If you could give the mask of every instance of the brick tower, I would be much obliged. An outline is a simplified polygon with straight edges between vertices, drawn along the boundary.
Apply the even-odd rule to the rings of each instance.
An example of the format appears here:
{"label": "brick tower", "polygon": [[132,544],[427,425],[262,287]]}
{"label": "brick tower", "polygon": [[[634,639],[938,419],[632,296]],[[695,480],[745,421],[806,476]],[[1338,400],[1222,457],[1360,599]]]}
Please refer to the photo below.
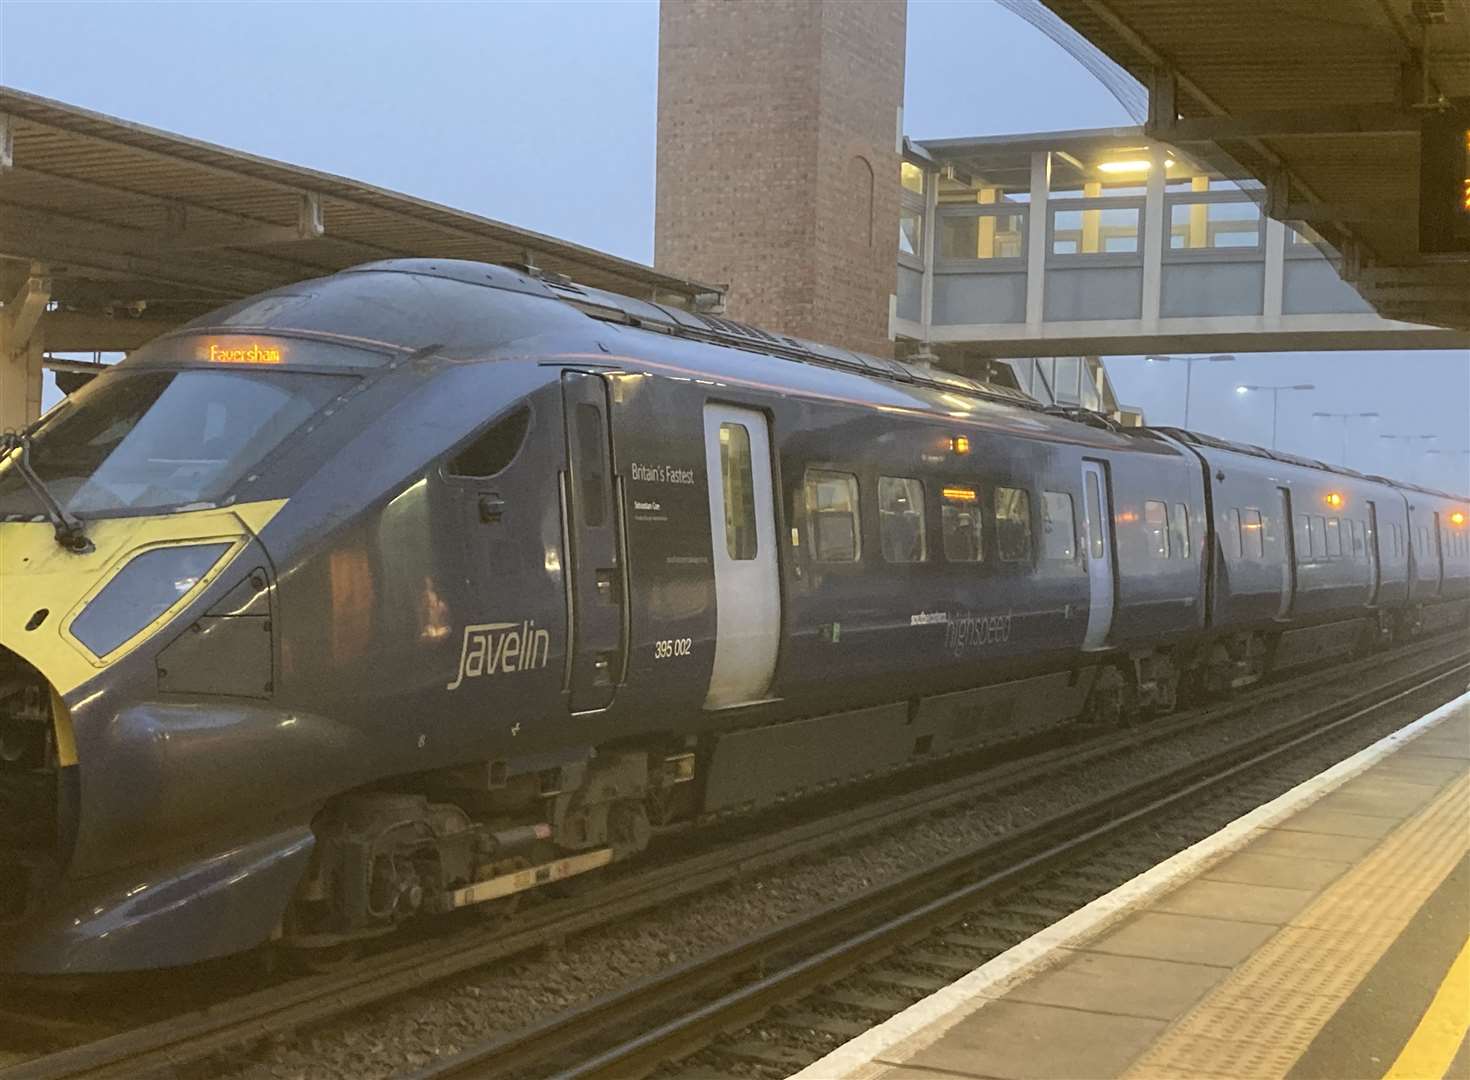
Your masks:
{"label": "brick tower", "polygon": [[894,292],[899,203],[899,128],[905,57],[906,0],[662,0],[660,20],[655,260],[658,267],[729,287],[729,317],[795,335],[891,356],[888,323],[890,295]]}

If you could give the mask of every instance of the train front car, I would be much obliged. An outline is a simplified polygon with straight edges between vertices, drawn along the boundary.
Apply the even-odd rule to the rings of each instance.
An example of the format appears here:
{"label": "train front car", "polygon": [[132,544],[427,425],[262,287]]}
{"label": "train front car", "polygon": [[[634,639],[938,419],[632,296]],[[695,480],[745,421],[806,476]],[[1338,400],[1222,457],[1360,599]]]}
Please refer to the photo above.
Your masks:
{"label": "train front car", "polygon": [[[314,946],[380,931],[418,907],[451,906],[455,888],[516,864],[500,855],[537,838],[536,829],[490,837],[422,784],[409,794],[369,790],[384,776],[430,775],[513,737],[517,711],[560,693],[564,607],[555,550],[561,522],[536,455],[559,454],[561,430],[536,430],[525,403],[544,392],[559,396],[558,370],[535,362],[542,344],[586,350],[586,319],[514,271],[480,266],[423,277],[412,263],[367,267],[240,303],[152,343],[48,413],[0,462],[0,970],[33,973],[111,972],[182,964],[250,949],[276,937]],[[486,642],[494,647],[500,695],[492,715],[480,696],[445,693],[460,679],[472,637],[484,672]],[[517,525],[490,536],[444,525],[502,513]],[[528,731],[518,743],[534,754],[538,735]]]}

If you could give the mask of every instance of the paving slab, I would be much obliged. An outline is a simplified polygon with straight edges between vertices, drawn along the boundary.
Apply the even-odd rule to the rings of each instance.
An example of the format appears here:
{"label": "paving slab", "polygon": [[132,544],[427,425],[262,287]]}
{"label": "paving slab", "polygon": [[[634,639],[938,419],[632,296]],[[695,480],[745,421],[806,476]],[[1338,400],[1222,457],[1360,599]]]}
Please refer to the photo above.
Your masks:
{"label": "paving slab", "polygon": [[1397,819],[1380,816],[1359,814],[1336,810],[1323,806],[1319,803],[1277,825],[1277,831],[1299,831],[1360,837],[1376,840],[1383,838],[1397,826]]}
{"label": "paving slab", "polygon": [[1263,833],[1250,847],[1251,853],[1338,862],[1349,864],[1359,859],[1380,842],[1375,838],[1340,836],[1308,832],[1272,829]]}
{"label": "paving slab", "polygon": [[1175,1018],[1217,984],[1228,972],[1222,967],[1078,951],[1052,969],[1010,990],[1001,1000],[1061,1006],[1095,1012],[1168,1020]]}
{"label": "paving slab", "polygon": [[1181,914],[1282,926],[1300,912],[1316,894],[1314,890],[1276,887],[1197,878],[1151,904],[1152,910]]}
{"label": "paving slab", "polygon": [[1416,740],[1413,744],[1416,753],[1423,755],[1462,760],[1470,759],[1470,738],[1462,735],[1431,738],[1427,737]]}
{"label": "paving slab", "polygon": [[1151,911],[1146,911],[1125,921],[1117,929],[1086,945],[1086,951],[1145,957],[1188,963],[1230,967],[1240,963],[1276,931],[1277,927],[1268,924],[1252,923]]}
{"label": "paving slab", "polygon": [[976,1073],[926,1069],[910,1065],[890,1067],[881,1073],[877,1080],[953,1080],[957,1077],[979,1080],[1000,1080],[1000,1078],[989,1077]]}
{"label": "paving slab", "polygon": [[908,1058],[906,1066],[946,1070],[961,1076],[1002,1078],[1006,1080],[1074,1080],[1081,1077],[1115,1076],[1166,1028],[1166,1021],[1106,1014],[999,999],[989,1003],[927,1047]]}
{"label": "paving slab", "polygon": [[1383,817],[1399,821],[1410,816],[1428,803],[1439,789],[1433,787],[1398,783],[1390,785],[1380,782],[1358,786],[1347,785],[1320,800],[1318,806],[1325,809]]}
{"label": "paving slab", "polygon": [[1427,783],[1448,781],[1459,775],[1466,767],[1464,760],[1456,757],[1438,756],[1404,751],[1374,767],[1374,774],[1395,779],[1413,779],[1417,777],[1419,782]]}
{"label": "paving slab", "polygon": [[1256,853],[1252,848],[1231,856],[1212,866],[1201,875],[1202,879],[1299,889],[1319,889],[1339,877],[1351,864],[1345,861],[1312,859]]}

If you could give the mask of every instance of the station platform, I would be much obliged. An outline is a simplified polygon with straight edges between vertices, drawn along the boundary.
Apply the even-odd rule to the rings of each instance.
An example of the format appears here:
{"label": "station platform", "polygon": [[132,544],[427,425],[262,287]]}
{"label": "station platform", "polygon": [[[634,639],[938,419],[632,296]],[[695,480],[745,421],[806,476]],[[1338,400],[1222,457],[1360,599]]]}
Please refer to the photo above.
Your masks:
{"label": "station platform", "polygon": [[1240,819],[796,1073],[797,1080],[1025,1080],[1127,1077],[1131,1080],[1188,1078],[1470,1078],[1470,698],[1469,692]]}

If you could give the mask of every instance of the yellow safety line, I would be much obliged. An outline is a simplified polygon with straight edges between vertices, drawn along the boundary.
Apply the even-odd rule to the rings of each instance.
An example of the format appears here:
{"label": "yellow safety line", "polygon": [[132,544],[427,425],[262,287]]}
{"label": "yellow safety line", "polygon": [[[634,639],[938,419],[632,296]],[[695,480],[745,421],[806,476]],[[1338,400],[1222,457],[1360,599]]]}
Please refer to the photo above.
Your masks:
{"label": "yellow safety line", "polygon": [[1470,1028],[1470,939],[1467,939],[1417,1026],[1395,1061],[1384,1075],[1384,1080],[1440,1080],[1445,1076]]}
{"label": "yellow safety line", "polygon": [[1470,849],[1465,823],[1470,810],[1470,773],[1463,773],[1325,890],[1166,1031],[1128,1068],[1128,1080],[1172,1080],[1185,1075],[1251,1076],[1255,1080],[1284,1079],[1312,1041],[1408,925],[1424,903]]}

